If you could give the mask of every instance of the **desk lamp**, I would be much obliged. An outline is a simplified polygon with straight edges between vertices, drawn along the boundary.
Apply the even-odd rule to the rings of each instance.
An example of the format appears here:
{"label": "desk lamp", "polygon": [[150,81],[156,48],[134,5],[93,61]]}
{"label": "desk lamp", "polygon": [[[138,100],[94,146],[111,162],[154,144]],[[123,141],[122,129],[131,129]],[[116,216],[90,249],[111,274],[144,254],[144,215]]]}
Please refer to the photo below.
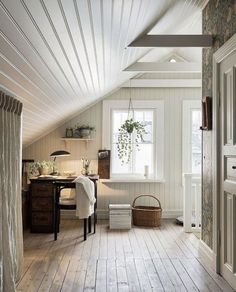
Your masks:
{"label": "desk lamp", "polygon": [[[50,157],[52,157],[55,159],[53,160],[55,163],[56,158],[59,157],[63,157],[72,155],[70,153],[70,152],[63,150],[59,150],[57,151],[56,151],[50,154]],[[53,174],[57,174],[56,173],[54,169],[54,165],[53,167]]]}

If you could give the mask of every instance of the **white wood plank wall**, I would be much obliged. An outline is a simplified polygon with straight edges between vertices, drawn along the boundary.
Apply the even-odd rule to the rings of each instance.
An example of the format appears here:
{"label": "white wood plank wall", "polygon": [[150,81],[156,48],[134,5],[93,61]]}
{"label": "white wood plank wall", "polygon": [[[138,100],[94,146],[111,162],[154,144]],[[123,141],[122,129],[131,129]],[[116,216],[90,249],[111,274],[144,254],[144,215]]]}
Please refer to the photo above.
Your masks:
{"label": "white wood plank wall", "polygon": [[[155,194],[161,201],[164,210],[163,217],[174,217],[182,213],[183,206],[182,191],[182,103],[183,100],[197,99],[201,99],[201,88],[132,88],[132,99],[145,99],[143,100],[159,99],[164,100],[165,108],[165,164],[164,162],[165,183],[121,183],[105,184],[100,182],[98,188],[98,213],[101,218],[107,216],[108,203],[132,203],[133,199],[139,194]],[[79,174],[81,167],[80,159],[85,156],[92,160],[92,164],[91,168],[95,171],[97,170],[97,151],[101,149],[102,133],[102,100],[87,110],[44,137],[41,138],[23,150],[23,158],[27,159],[44,160],[49,160],[52,152],[56,150],[65,149],[65,143],[59,139],[65,135],[65,129],[68,127],[73,127],[76,123],[94,125],[96,128],[95,140],[89,143],[87,149],[83,142],[74,141],[67,143],[67,150],[71,152],[72,156],[57,159],[58,167],[60,171],[74,171]],[[122,88],[111,95],[106,99],[129,99],[129,88]]]}

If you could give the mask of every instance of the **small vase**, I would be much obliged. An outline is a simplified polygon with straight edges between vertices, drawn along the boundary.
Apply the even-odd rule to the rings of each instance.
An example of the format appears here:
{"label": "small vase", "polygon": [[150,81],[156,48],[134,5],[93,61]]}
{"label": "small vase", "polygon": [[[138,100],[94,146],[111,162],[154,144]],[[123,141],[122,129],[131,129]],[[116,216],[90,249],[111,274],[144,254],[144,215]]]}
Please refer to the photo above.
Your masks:
{"label": "small vase", "polygon": [[71,128],[67,128],[66,131],[66,137],[68,138],[72,138],[73,136],[73,129]]}
{"label": "small vase", "polygon": [[89,175],[89,168],[84,168],[81,170],[81,174],[87,176]]}

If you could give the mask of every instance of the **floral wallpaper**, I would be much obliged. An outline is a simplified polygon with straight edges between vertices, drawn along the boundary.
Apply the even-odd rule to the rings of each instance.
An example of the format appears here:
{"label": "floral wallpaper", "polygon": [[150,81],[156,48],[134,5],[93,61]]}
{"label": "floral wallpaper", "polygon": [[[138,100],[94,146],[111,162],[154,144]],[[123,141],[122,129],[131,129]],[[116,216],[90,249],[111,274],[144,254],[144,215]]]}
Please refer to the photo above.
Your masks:
{"label": "floral wallpaper", "polygon": [[[214,52],[226,42],[232,35],[236,33],[236,0],[210,0],[205,8],[204,8],[202,16],[202,27],[203,25],[202,34],[212,34],[214,38],[213,48],[203,48],[202,88],[202,92],[203,96],[212,96],[212,60]],[[203,180],[202,217],[202,240],[212,249],[213,221],[213,213],[212,209],[213,205],[212,182],[212,155],[211,151],[212,143],[212,131],[203,131]],[[214,96],[213,101],[214,103]]]}

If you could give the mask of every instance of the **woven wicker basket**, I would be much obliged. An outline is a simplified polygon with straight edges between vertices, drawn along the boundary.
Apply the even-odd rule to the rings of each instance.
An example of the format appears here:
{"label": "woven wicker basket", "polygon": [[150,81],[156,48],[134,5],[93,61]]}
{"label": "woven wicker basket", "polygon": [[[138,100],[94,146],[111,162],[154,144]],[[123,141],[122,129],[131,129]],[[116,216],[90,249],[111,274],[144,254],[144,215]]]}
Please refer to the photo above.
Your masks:
{"label": "woven wicker basket", "polygon": [[[133,224],[139,226],[153,227],[157,227],[161,225],[162,210],[160,201],[155,197],[151,195],[140,195],[134,199],[132,206]],[[159,206],[158,207],[152,206],[135,206],[135,201],[141,197],[150,197],[154,199],[158,202]]]}

